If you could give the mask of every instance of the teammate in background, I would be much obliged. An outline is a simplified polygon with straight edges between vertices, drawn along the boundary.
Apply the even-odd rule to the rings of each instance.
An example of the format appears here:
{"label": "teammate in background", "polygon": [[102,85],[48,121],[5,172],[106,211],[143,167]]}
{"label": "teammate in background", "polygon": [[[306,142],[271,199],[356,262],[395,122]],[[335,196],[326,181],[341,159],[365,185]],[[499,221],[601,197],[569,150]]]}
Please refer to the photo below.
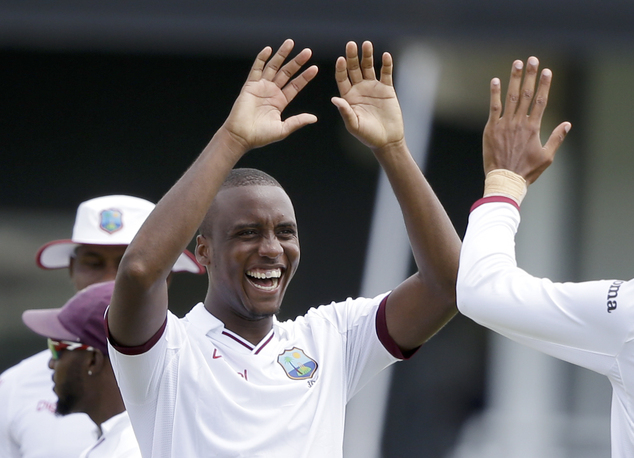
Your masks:
{"label": "teammate in background", "polygon": [[[57,397],[53,391],[52,372],[49,368],[50,351],[44,350],[12,367],[0,375],[0,458],[66,458],[79,455],[85,448],[94,443],[95,435],[95,425],[86,415],[76,414],[60,417],[55,415]],[[95,198],[82,203],[78,208],[71,239],[52,241],[41,247],[36,256],[37,265],[45,269],[68,268],[73,287],[78,291],[94,283],[113,280],[123,253],[145,219],[154,208],[154,204],[143,199],[120,195],[114,195]],[[192,254],[186,252],[180,255],[173,271],[184,271],[202,273],[202,268],[195,262]]]}
{"label": "teammate in background", "polygon": [[114,281],[96,283],[80,291],[61,308],[51,309],[28,310],[23,313],[22,319],[31,330],[47,338],[51,356],[49,366],[53,371],[54,390],[58,397],[56,413],[63,416],[79,412],[86,413],[97,426],[98,434],[96,441],[81,454],[80,458],[140,458],[141,454],[113,373],[108,354],[107,342],[103,320],[104,313],[111,299]]}
{"label": "teammate in background", "polygon": [[472,209],[461,255],[457,289],[459,311],[477,322],[512,339],[553,356],[603,374],[610,380],[613,390],[611,424],[612,458],[632,458],[634,454],[634,344],[632,337],[634,318],[634,281],[606,280],[578,283],[554,283],[547,279],[534,278],[516,266],[514,247],[514,237],[520,222],[519,206],[527,188],[551,163],[558,148],[571,127],[570,123],[562,123],[553,131],[545,145],[541,145],[539,134],[542,116],[546,105],[552,76],[550,70],[543,70],[535,94],[535,87],[538,71],[538,60],[532,56],[528,60],[522,84],[522,61],[514,61],[503,114],[500,83],[497,78],[492,80],[490,114],[484,133],[483,145],[484,167],[486,175],[484,196]]}
{"label": "teammate in background", "polygon": [[[273,56],[269,46],[260,52],[227,119],[192,166],[158,204],[123,257],[107,317],[112,362],[143,456],[258,456],[341,457],[346,402],[374,375],[395,361],[409,357],[455,314],[455,280],[460,242],[447,215],[409,153],[404,138],[402,115],[392,83],[392,57],[385,52],[379,79],[375,77],[372,43],[364,42],[360,64],[356,43],[347,43],[345,57],[337,59],[335,75],[341,97],[332,98],[350,132],[371,149],[386,172],[402,209],[418,271],[389,293],[373,298],[350,299],[313,309],[297,319],[279,323],[275,317],[300,259],[297,223],[290,198],[272,177],[254,169],[231,169],[247,151],[281,140],[301,127],[316,122],[316,116],[304,113],[281,120],[283,109],[318,73],[314,65],[295,76],[312,55],[306,48],[284,65],[294,43],[287,39]],[[174,260],[199,229],[196,252],[198,261],[207,267],[209,286],[204,302],[196,305],[182,321],[169,312],[165,281]]]}

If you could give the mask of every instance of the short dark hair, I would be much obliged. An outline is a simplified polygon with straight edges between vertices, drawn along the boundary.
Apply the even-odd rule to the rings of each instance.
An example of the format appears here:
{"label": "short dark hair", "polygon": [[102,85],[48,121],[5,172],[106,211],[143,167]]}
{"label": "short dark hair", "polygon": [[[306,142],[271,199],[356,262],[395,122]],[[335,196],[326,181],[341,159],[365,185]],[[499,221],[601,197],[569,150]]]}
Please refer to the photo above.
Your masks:
{"label": "short dark hair", "polygon": [[[274,186],[284,189],[277,180],[268,174],[260,170],[252,168],[236,168],[232,169],[222,184],[219,191],[221,190],[245,186]],[[211,237],[211,215],[214,204],[212,203],[203,220],[199,228],[199,233],[204,236]]]}
{"label": "short dark hair", "polygon": [[254,185],[258,186],[273,186],[282,187],[278,181],[268,174],[260,170],[251,168],[235,168],[237,169],[232,169],[222,184],[220,189],[225,189],[244,186],[250,186]]}

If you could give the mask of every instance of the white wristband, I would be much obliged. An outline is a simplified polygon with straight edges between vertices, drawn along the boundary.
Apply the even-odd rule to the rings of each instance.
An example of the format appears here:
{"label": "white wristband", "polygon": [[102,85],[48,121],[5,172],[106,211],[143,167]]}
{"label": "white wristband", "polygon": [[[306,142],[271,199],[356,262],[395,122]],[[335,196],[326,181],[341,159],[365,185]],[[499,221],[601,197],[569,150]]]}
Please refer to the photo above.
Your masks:
{"label": "white wristband", "polygon": [[511,198],[516,201],[518,205],[520,205],[527,192],[527,184],[525,179],[521,176],[511,171],[504,169],[496,169],[488,172],[485,179],[484,192],[483,197],[494,196],[503,196]]}

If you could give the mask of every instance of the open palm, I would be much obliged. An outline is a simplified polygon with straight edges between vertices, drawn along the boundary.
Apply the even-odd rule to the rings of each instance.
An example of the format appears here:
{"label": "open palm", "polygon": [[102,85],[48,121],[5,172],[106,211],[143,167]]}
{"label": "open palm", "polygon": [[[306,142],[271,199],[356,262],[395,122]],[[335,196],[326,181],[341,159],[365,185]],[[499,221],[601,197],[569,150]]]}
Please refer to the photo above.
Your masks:
{"label": "open palm", "polygon": [[392,58],[387,52],[383,56],[380,80],[376,78],[373,63],[373,50],[371,42],[364,42],[362,48],[362,58],[360,67],[357,52],[357,47],[355,43],[349,42],[346,47],[346,58],[340,57],[336,64],[336,78],[340,96],[331,99],[339,110],[348,131],[370,148],[380,148],[392,143],[402,141],[404,136],[402,115],[392,81]]}
{"label": "open palm", "polygon": [[268,47],[261,51],[257,58],[224,126],[236,138],[248,149],[257,148],[281,140],[299,128],[316,121],[316,116],[304,113],[282,120],[282,111],[317,73],[317,67],[312,65],[291,81],[291,79],[311,57],[311,50],[303,49],[295,58],[282,66],[294,46],[292,40],[286,40],[275,55],[269,60],[272,50]]}

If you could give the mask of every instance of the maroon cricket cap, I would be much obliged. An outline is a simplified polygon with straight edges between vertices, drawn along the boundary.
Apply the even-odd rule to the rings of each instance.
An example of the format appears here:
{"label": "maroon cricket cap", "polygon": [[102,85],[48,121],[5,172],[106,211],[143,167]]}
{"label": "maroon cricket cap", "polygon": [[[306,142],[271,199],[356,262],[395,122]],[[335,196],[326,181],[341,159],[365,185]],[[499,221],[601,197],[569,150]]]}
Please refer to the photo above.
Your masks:
{"label": "maroon cricket cap", "polygon": [[25,311],[22,316],[23,322],[32,330],[38,334],[56,340],[66,340],[92,346],[107,355],[107,342],[104,323],[105,310],[110,303],[115,281],[109,281],[88,286],[77,293],[61,308],[53,309],[34,309]]}

